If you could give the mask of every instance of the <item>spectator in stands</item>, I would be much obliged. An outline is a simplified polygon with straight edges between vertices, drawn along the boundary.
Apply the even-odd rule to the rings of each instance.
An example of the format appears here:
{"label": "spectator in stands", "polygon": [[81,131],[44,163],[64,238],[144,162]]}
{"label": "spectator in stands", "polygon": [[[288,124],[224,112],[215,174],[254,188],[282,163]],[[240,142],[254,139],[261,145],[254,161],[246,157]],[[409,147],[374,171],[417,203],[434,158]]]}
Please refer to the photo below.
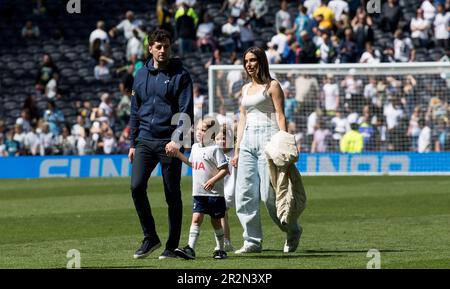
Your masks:
{"label": "spectator in stands", "polygon": [[32,130],[32,122],[30,113],[29,109],[25,108],[21,110],[20,117],[16,119],[16,124],[17,124],[21,125],[24,132],[26,133]]}
{"label": "spectator in stands", "polygon": [[317,123],[315,129],[313,137],[313,141],[311,147],[311,153],[324,153],[329,151],[329,145],[330,141],[331,133],[325,126],[326,125],[324,119],[320,119]]}
{"label": "spectator in stands", "polygon": [[266,24],[264,18],[268,11],[268,5],[266,0],[251,0],[248,11],[251,19],[252,26],[255,27],[264,27]]}
{"label": "spectator in stands", "polygon": [[24,109],[28,109],[30,114],[30,123],[33,127],[34,126],[38,123],[37,122],[41,115],[37,106],[34,95],[29,95],[25,100],[22,108]]}
{"label": "spectator in stands", "polygon": [[241,12],[245,10],[246,8],[246,0],[224,0],[223,5],[220,11],[220,13],[224,13],[224,11],[226,15],[229,15],[234,18],[238,18],[240,16]]}
{"label": "spectator in stands", "polygon": [[301,49],[293,34],[289,34],[288,37],[288,43],[282,56],[282,63],[289,64],[293,64],[300,63],[300,57]]}
{"label": "spectator in stands", "polygon": [[429,39],[430,22],[424,18],[424,11],[421,9],[417,9],[416,16],[417,17],[412,18],[410,23],[411,35],[412,40],[415,48],[426,47],[428,47]]}
{"label": "spectator in stands", "polygon": [[22,124],[20,123],[19,123],[14,126],[14,134],[13,139],[19,143],[19,154],[21,155],[25,155],[25,147],[24,143],[26,134],[25,133],[23,130]]}
{"label": "spectator in stands", "polygon": [[372,116],[369,110],[369,106],[365,106],[364,109],[363,114],[360,118],[358,122],[359,124],[359,132],[363,135],[364,145],[364,151],[375,151],[377,148],[377,132],[378,134],[376,127],[377,123],[377,119],[375,115]]}
{"label": "spectator in stands", "polygon": [[315,11],[319,8],[321,4],[321,0],[306,0],[303,5],[304,5],[307,10],[307,14],[310,18],[314,17],[312,16],[314,12]]}
{"label": "spectator in stands", "polygon": [[111,128],[107,128],[106,130],[102,132],[102,136],[101,139],[98,144],[98,149],[99,147],[101,153],[107,155],[114,154],[116,151],[117,145],[115,137],[112,129]]}
{"label": "spectator in stands", "polygon": [[196,122],[203,117],[203,105],[205,100],[205,96],[201,93],[200,86],[197,82],[193,86],[194,109],[194,123],[198,123]]}
{"label": "spectator in stands", "polygon": [[377,92],[377,81],[375,76],[369,76],[369,82],[364,86],[364,90],[363,94],[365,101],[365,103],[370,103],[375,106],[381,106],[381,103],[378,103]]}
{"label": "spectator in stands", "polygon": [[179,54],[182,56],[187,53],[195,52],[196,29],[198,22],[198,16],[194,9],[188,6],[187,2],[182,2],[180,7],[176,12],[175,16],[176,30],[176,34],[178,38],[179,46]]}
{"label": "spectator in stands", "polygon": [[85,126],[85,122],[83,117],[80,115],[79,114],[76,118],[76,122],[72,127],[71,131],[71,135],[77,140],[84,135]]}
{"label": "spectator in stands", "polygon": [[25,154],[28,155],[35,156],[39,154],[39,151],[40,143],[38,135],[36,132],[36,128],[32,126],[31,130],[26,133],[24,140],[24,144]]}
{"label": "spectator in stands", "polygon": [[4,155],[7,156],[19,156],[20,154],[20,143],[15,140],[14,139],[14,132],[15,131],[11,130],[6,133],[6,139],[4,142]]}
{"label": "spectator in stands", "polygon": [[436,39],[437,45],[447,50],[449,50],[450,46],[449,40],[450,36],[449,28],[450,24],[450,12],[446,12],[443,4],[438,4],[437,9],[437,14],[434,20],[434,35]]}
{"label": "spectator in stands", "polygon": [[122,95],[121,99],[117,107],[117,114],[119,122],[122,127],[126,126],[129,122],[130,114],[132,91],[127,91],[127,93]]}
{"label": "spectator in stands", "polygon": [[358,131],[358,125],[357,123],[353,123],[349,126],[351,126],[351,130],[346,133],[342,138],[340,142],[340,151],[343,153],[360,153],[363,151],[364,145],[364,138],[362,134]]}
{"label": "spectator in stands", "polygon": [[327,5],[327,0],[321,0],[321,4],[319,8],[318,8],[314,11],[313,16],[316,20],[319,23],[318,28],[323,31],[328,31],[332,28],[335,16],[333,12]]}
{"label": "spectator in stands", "polygon": [[401,62],[408,62],[412,60],[413,56],[412,56],[414,48],[412,41],[409,37],[405,37],[403,32],[400,28],[395,31],[394,37],[395,35],[394,44],[394,57],[396,61]]}
{"label": "spectator in stands", "polygon": [[422,117],[421,114],[421,110],[420,106],[416,106],[410,118],[409,123],[407,134],[410,139],[411,146],[411,150],[415,152],[418,150],[418,140],[420,133],[421,129],[419,125],[419,121]]}
{"label": "spectator in stands", "polygon": [[382,29],[386,32],[388,32],[392,33],[398,28],[398,24],[401,18],[402,12],[400,8],[396,2],[396,0],[388,0],[387,2],[383,4],[382,8],[381,17],[380,21]]}
{"label": "spectator in stands", "polygon": [[398,97],[389,96],[389,101],[388,105],[384,108],[384,115],[386,118],[388,142],[388,150],[395,150],[395,146],[399,144],[398,140],[402,135],[402,134],[406,135],[407,131],[407,127],[403,132],[401,125],[402,121],[405,116],[405,114]]}
{"label": "spectator in stands", "polygon": [[293,27],[291,31],[289,32],[294,32],[296,37],[297,42],[299,43],[300,47],[303,47],[303,41],[301,35],[302,32],[305,31],[309,33],[311,19],[307,16],[307,8],[302,5],[298,5],[299,13],[297,17],[295,18]]}
{"label": "spectator in stands", "polygon": [[63,126],[61,135],[57,136],[55,139],[54,147],[54,151],[53,154],[70,155],[76,154],[75,153],[75,147],[76,141],[75,137],[71,135],[68,126]]}
{"label": "spectator in stands", "polygon": [[308,146],[311,148],[311,145],[313,140],[316,127],[321,118],[323,114],[322,110],[319,108],[317,108],[309,114],[307,120],[307,137],[306,141]]}
{"label": "spectator in stands", "polygon": [[359,62],[361,63],[372,64],[380,63],[381,61],[382,56],[380,51],[374,48],[371,42],[366,42],[365,48],[365,52],[362,54]]}
{"label": "spectator in stands", "polygon": [[125,95],[131,93],[134,80],[133,71],[134,73],[134,66],[133,64],[129,64],[126,68],[127,69],[125,74],[123,75],[119,84],[119,92],[122,94],[120,95]]}
{"label": "spectator in stands", "polygon": [[123,30],[124,32],[124,36],[126,41],[133,37],[133,30],[138,29],[139,31],[140,21],[136,20],[132,11],[127,11],[125,15],[125,19],[121,21],[118,25],[112,28],[109,32],[110,37],[114,38],[117,32]]}
{"label": "spectator in stands", "polygon": [[107,119],[108,124],[112,127],[114,127],[115,121],[115,111],[114,106],[112,100],[112,98],[109,93],[103,93],[101,96],[101,102],[98,108],[98,110],[102,112],[101,115],[102,116]]}
{"label": "spectator in stands", "polygon": [[128,39],[126,51],[126,61],[131,62],[133,58],[142,59],[143,55],[143,46],[137,29],[133,29],[133,36],[129,39]]}
{"label": "spectator in stands", "polygon": [[270,42],[267,43],[267,49],[265,52],[268,59],[269,64],[277,64],[281,63],[281,58],[277,50],[277,45],[270,41]]}
{"label": "spectator in stands", "polygon": [[106,52],[109,48],[109,38],[107,33],[105,30],[105,25],[104,21],[101,20],[97,22],[96,28],[95,30],[91,32],[89,39],[89,45],[90,51],[92,51],[94,43],[94,41],[98,39],[99,41],[99,49],[102,53],[106,53]]}
{"label": "spectator in stands", "polygon": [[56,72],[54,72],[51,79],[50,80],[47,84],[45,88],[45,96],[49,99],[53,99],[57,98],[57,99],[61,98],[61,96],[58,92],[58,88],[59,74]]}
{"label": "spectator in stands", "polygon": [[240,28],[238,24],[237,23],[235,18],[231,16],[229,16],[227,21],[228,22],[223,25],[221,30],[223,35],[225,39],[222,45],[224,52],[231,52],[240,49]]}
{"label": "spectator in stands", "polygon": [[292,22],[290,14],[288,11],[288,4],[286,0],[282,0],[280,3],[280,10],[276,13],[275,18],[275,26],[277,33],[281,33],[280,32],[281,27],[284,27],[286,30],[290,30],[292,27]]}
{"label": "spectator in stands", "polygon": [[426,153],[431,151],[432,150],[431,135],[431,130],[424,119],[419,119],[418,123],[419,125],[420,131],[418,139],[418,152],[421,153]]}
{"label": "spectator in stands", "polygon": [[328,4],[328,8],[329,8],[333,11],[335,18],[336,21],[340,21],[342,17],[342,14],[349,14],[349,6],[347,2],[343,0],[330,0]]}
{"label": "spectator in stands", "polygon": [[22,36],[25,40],[30,40],[39,38],[40,34],[40,32],[39,27],[38,27],[32,23],[32,21],[28,20],[30,21],[27,21],[21,32]]}
{"label": "spectator in stands", "polygon": [[240,49],[241,51],[245,51],[250,47],[254,45],[255,35],[254,37],[253,29],[247,16],[247,12],[243,11],[240,17],[237,21],[238,27],[239,25],[239,32],[240,38],[239,40],[241,45]]}
{"label": "spectator in stands", "polygon": [[206,71],[208,69],[210,65],[215,65],[224,64],[224,61],[222,57],[222,53],[220,49],[218,47],[213,53],[212,57],[208,60],[204,67],[205,67]]}
{"label": "spectator in stands", "polygon": [[448,125],[448,120],[440,119],[438,122],[436,131],[435,150],[437,152],[449,151],[450,149],[450,131]]}
{"label": "spectator in stands", "polygon": [[366,42],[374,42],[374,36],[372,28],[373,23],[371,17],[367,15],[364,9],[360,9],[357,14],[352,21],[351,25],[353,29],[354,38],[358,54],[362,54],[364,49],[366,48]]}
{"label": "spectator in stands", "polygon": [[337,111],[339,108],[339,100],[340,102],[339,93],[339,86],[335,81],[333,75],[329,74],[327,74],[324,85],[323,84],[322,91],[322,102],[323,100],[325,110],[327,115],[331,117],[335,116]]}
{"label": "spectator in stands", "polygon": [[88,155],[93,153],[93,142],[91,137],[90,136],[90,130],[87,128],[85,128],[80,135],[80,136],[76,141],[76,151],[77,155],[83,156],[84,155]]}
{"label": "spectator in stands", "polygon": [[117,146],[117,152],[120,154],[126,154],[129,152],[130,146],[130,127],[128,126],[126,127],[125,127],[121,133]]}
{"label": "spectator in stands", "polygon": [[350,107],[353,109],[357,108],[358,106],[362,106],[362,100],[361,89],[363,84],[362,80],[355,77],[357,71],[353,68],[348,71],[348,73],[343,81],[341,81],[341,87],[344,91],[344,98],[342,104],[346,107]]}
{"label": "spectator in stands", "polygon": [[285,116],[288,123],[292,122],[295,126],[295,118],[298,114],[298,111],[299,105],[294,96],[291,90],[291,85],[289,81],[284,81],[281,85],[285,98],[284,104]]}
{"label": "spectator in stands", "polygon": [[430,0],[423,0],[421,5],[420,7],[424,12],[424,18],[431,24],[433,21],[435,17],[436,13],[436,8]]}
{"label": "spectator in stands", "polygon": [[351,28],[347,28],[346,30],[345,28],[345,39],[341,41],[339,48],[339,59],[341,63],[356,63],[357,61],[358,53],[357,49],[356,44],[353,39],[353,31]]}
{"label": "spectator in stands", "polygon": [[38,93],[40,94],[44,92],[46,84],[49,82],[54,72],[59,72],[59,71],[56,65],[54,64],[52,59],[49,54],[44,54],[42,59],[42,63],[40,67],[36,76],[35,84],[35,88]]}
{"label": "spectator in stands", "polygon": [[304,30],[301,34],[303,46],[302,47],[299,56],[299,63],[304,64],[308,64],[317,63],[316,51],[316,47],[312,40],[310,39],[309,34],[305,31]]}
{"label": "spectator in stands", "polygon": [[44,121],[46,122],[49,127],[50,132],[55,136],[59,135],[61,130],[60,126],[64,123],[64,116],[62,112],[57,108],[55,103],[53,100],[49,100],[47,104],[47,109],[44,114],[43,117]]}
{"label": "spectator in stands", "polygon": [[350,130],[350,125],[346,117],[345,118],[345,113],[344,109],[341,108],[336,111],[336,116],[331,119],[331,123],[333,128],[332,141],[333,145],[332,146],[334,151],[340,151],[340,141],[345,134],[346,132]]}
{"label": "spectator in stands", "polygon": [[173,10],[169,5],[167,0],[159,0],[157,1],[156,10],[156,15],[158,23],[158,27],[161,29],[168,31],[170,35],[174,36],[174,32],[172,24],[172,20],[174,15]]}
{"label": "spectator in stands", "polygon": [[203,16],[203,21],[197,28],[196,37],[197,35],[197,46],[201,52],[205,53],[206,52],[213,52],[216,48],[216,42],[214,38],[214,33],[215,25],[210,16],[207,12]]}
{"label": "spectator in stands", "polygon": [[319,63],[327,64],[328,63],[332,63],[332,60],[335,58],[336,52],[331,42],[327,33],[322,33],[321,38],[320,44],[318,47],[318,52]]}
{"label": "spectator in stands", "polygon": [[53,147],[55,135],[50,131],[50,126],[48,122],[41,122],[40,125],[38,134],[40,146],[40,154],[41,156],[50,155],[53,153]]}
{"label": "spectator in stands", "polygon": [[277,51],[280,56],[283,55],[284,52],[288,43],[288,38],[286,34],[286,28],[284,27],[280,27],[278,33],[272,37],[270,42],[277,46]]}
{"label": "spectator in stands", "polygon": [[95,62],[95,64],[98,64],[100,60],[100,57],[104,54],[101,49],[101,40],[97,38],[98,39],[95,39],[90,47],[90,51],[89,49],[90,55]]}
{"label": "spectator in stands", "polygon": [[110,80],[111,76],[109,66],[113,65],[114,61],[114,60],[105,56],[101,56],[100,59],[99,64],[95,66],[94,71],[94,75],[95,79],[100,80],[106,82]]}
{"label": "spectator in stands", "polygon": [[32,3],[33,10],[33,14],[38,15],[42,15],[46,14],[47,10],[46,6],[45,8],[44,0],[35,0],[33,4]]}

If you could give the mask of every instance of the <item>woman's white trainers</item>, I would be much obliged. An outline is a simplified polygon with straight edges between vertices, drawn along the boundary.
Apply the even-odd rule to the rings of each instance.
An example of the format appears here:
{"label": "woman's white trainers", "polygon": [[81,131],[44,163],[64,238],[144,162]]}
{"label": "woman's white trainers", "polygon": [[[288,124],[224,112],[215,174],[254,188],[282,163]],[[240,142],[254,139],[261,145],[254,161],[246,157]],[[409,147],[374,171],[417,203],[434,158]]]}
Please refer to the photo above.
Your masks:
{"label": "woman's white trainers", "polygon": [[243,247],[236,251],[235,250],[235,254],[255,253],[261,253],[262,251],[262,247],[258,245],[244,245]]}

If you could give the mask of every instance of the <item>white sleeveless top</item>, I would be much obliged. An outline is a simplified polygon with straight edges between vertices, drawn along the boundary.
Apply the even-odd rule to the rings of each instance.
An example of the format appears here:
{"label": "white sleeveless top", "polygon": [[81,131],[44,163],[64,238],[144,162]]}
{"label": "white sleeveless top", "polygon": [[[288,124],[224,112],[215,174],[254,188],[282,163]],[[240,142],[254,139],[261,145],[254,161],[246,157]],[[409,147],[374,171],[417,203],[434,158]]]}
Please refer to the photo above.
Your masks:
{"label": "white sleeveless top", "polygon": [[246,117],[246,126],[274,126],[278,127],[278,124],[276,120],[275,109],[272,99],[268,94],[265,88],[265,86],[261,86],[261,88],[256,94],[252,95],[248,95],[248,90],[251,84],[251,83],[244,85],[242,93],[241,105],[245,108],[247,114]]}

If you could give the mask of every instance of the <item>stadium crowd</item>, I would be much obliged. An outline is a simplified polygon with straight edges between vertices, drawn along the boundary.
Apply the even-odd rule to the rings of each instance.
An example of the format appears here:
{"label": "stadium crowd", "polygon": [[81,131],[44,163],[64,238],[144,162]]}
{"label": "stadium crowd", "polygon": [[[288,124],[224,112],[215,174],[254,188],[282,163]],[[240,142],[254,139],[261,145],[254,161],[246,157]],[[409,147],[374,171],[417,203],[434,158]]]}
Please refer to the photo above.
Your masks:
{"label": "stadium crowd", "polygon": [[[205,75],[209,64],[241,64],[240,56],[249,47],[254,45],[263,46],[271,64],[360,63],[439,61],[446,58],[450,51],[450,0],[418,1],[389,0],[383,2],[380,14],[366,13],[365,1],[321,0],[290,1],[242,0],[207,1],[185,0],[158,0],[154,11],[146,11],[158,20],[155,26],[151,26],[146,18],[137,17],[133,11],[126,11],[121,21],[109,27],[103,19],[98,19],[95,29],[85,36],[89,51],[90,70],[85,72],[104,90],[93,92],[97,99],[69,99],[67,95],[70,88],[60,85],[64,80],[63,70],[50,54],[44,54],[35,76],[33,91],[23,102],[14,124],[0,118],[0,156],[47,155],[123,154],[128,152],[130,103],[134,75],[143,65],[148,55],[147,33],[157,27],[165,28],[175,37],[174,53],[181,58],[196,80],[194,88],[195,118],[199,118],[206,113],[207,100]],[[305,75],[287,76],[279,79],[285,92],[285,108],[290,132],[297,135],[299,147],[303,152],[411,151],[422,152],[450,150],[449,85],[447,76],[419,77],[413,74],[402,76],[361,76],[353,69],[342,76],[329,75]],[[226,110],[236,111],[241,87],[245,77],[241,72],[231,72],[221,76],[226,84],[225,88],[218,87],[215,92],[220,104],[217,108],[219,121],[226,122]],[[35,22],[26,20],[19,36],[24,43],[49,38],[64,44],[64,33],[58,29],[51,35],[44,34]],[[33,15],[46,14],[46,1],[34,1]],[[38,106],[44,99],[48,107]],[[70,103],[70,118],[65,104]],[[0,2],[2,14],[6,11]]]}

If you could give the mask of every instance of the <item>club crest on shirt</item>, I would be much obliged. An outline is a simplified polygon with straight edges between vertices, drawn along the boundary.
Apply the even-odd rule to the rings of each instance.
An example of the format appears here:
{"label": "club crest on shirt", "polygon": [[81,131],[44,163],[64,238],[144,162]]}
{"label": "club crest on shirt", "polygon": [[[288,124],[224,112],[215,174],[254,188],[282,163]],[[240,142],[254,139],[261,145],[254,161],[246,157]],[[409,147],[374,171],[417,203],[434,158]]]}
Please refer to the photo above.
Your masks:
{"label": "club crest on shirt", "polygon": [[132,90],[131,95],[134,96],[135,96],[135,90]]}

